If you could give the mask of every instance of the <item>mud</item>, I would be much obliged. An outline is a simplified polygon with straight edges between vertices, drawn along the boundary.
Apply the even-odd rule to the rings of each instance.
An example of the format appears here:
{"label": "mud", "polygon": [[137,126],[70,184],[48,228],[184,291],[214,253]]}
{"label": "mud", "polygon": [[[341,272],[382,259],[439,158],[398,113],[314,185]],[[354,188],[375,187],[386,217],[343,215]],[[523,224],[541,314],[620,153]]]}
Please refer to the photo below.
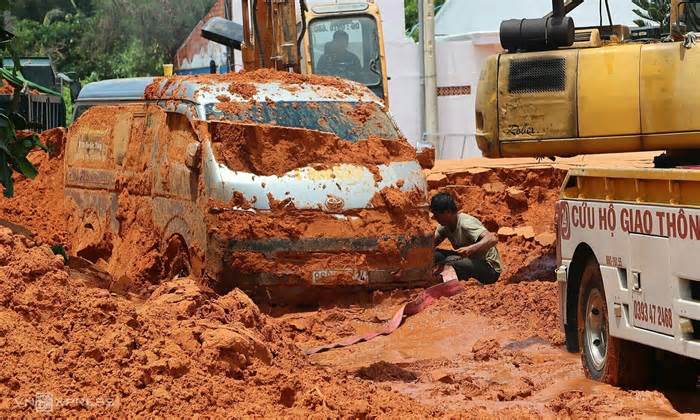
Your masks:
{"label": "mud", "polygon": [[[339,377],[326,369],[313,366],[285,334],[279,322],[261,313],[245,294],[236,289],[223,297],[201,288],[192,279],[180,279],[160,286],[142,303],[135,303],[101,289],[85,286],[47,247],[28,244],[25,238],[11,235],[8,230],[0,229],[0,343],[0,358],[4,367],[0,375],[0,412],[3,416],[35,413],[42,409],[54,415],[170,415],[187,416],[197,414],[237,416],[297,416],[313,413],[320,416],[339,416],[397,415],[428,416],[430,412],[408,398],[360,379]],[[52,407],[39,406],[41,396],[50,395],[54,398]]]}
{"label": "mud", "polygon": [[0,199],[0,220],[23,226],[36,236],[36,240],[52,245],[65,243],[67,238],[66,214],[63,197],[63,176],[64,172],[63,163],[66,130],[60,127],[43,132],[40,136],[41,141],[49,148],[49,152],[35,151],[30,154],[29,158],[38,170],[38,176],[32,180],[18,175],[14,175],[14,197]]}
{"label": "mud", "polygon": [[296,129],[261,125],[221,123],[210,123],[211,136],[218,160],[224,162],[230,169],[261,175],[282,175],[294,169],[319,164],[325,167],[336,164],[356,164],[371,166],[399,161],[408,161],[416,159],[415,149],[404,139],[381,139],[375,137],[355,142],[344,141],[334,134],[311,130]]}
{"label": "mud", "polygon": [[170,87],[175,87],[173,97],[178,97],[178,94],[182,94],[180,88],[183,82],[192,82],[204,85],[204,90],[209,85],[224,83],[228,85],[229,92],[233,94],[238,95],[247,100],[252,98],[258,91],[253,84],[275,82],[292,91],[301,84],[308,84],[332,88],[340,93],[349,94],[355,93],[360,85],[354,84],[339,78],[330,76],[308,75],[277,71],[270,69],[259,69],[253,71],[211,75],[199,75],[163,77],[156,77],[152,83],[147,87],[144,93],[146,99],[162,98]]}
{"label": "mud", "polygon": [[[578,356],[564,351],[556,317],[550,316],[556,309],[556,285],[552,282],[537,282],[480,286],[473,282],[465,284],[466,292],[440,301],[436,305],[410,318],[393,334],[351,347],[318,354],[310,357],[314,363],[357,378],[368,380],[410,397],[439,416],[470,418],[502,418],[661,417],[676,417],[680,412],[699,413],[700,409],[695,403],[679,403],[678,394],[668,390],[623,390],[585,379]],[[287,314],[281,317],[299,342],[308,347],[373,330],[386,320],[410,292],[396,292],[391,294],[375,294],[375,302],[339,308],[330,307],[308,313]]]}
{"label": "mud", "polygon": [[[40,175],[33,181],[18,179],[15,199],[0,199],[0,217],[36,231],[34,239],[0,229],[0,417],[41,415],[76,416],[357,417],[403,417],[490,418],[673,417],[700,413],[696,395],[659,390],[624,390],[585,379],[578,355],[566,353],[558,323],[556,288],[554,281],[553,205],[564,170],[553,168],[478,168],[429,174],[432,192],[443,190],[455,194],[462,209],[482,219],[489,229],[498,233],[505,271],[498,283],[486,287],[469,280],[462,294],[442,299],[424,311],[409,318],[392,335],[306,358],[303,349],[374,330],[420,290],[377,291],[361,300],[347,295],[309,312],[289,307],[259,307],[238,288],[219,295],[191,276],[162,282],[169,261],[163,254],[158,230],[152,223],[152,209],[143,196],[144,179],[121,179],[115,217],[119,222],[122,239],[103,234],[81,234],[83,255],[96,264],[66,266],[49,246],[67,239],[72,221],[98,225],[89,213],[71,220],[63,202],[62,131],[43,133],[44,142],[54,145],[52,153],[34,153],[30,159],[39,165]],[[211,232],[222,240],[271,238],[284,239],[371,236],[382,239],[375,254],[319,255],[306,262],[292,252],[275,261],[256,253],[236,253],[230,259],[239,269],[306,272],[299,267],[323,268],[331,264],[380,264],[400,258],[405,267],[430,256],[400,255],[397,234],[429,235],[434,228],[423,209],[415,209],[415,203],[426,198],[396,187],[381,190],[372,201],[377,208],[348,213],[344,219],[305,210],[285,209],[281,202],[268,212],[257,211],[242,195],[223,203],[206,203],[206,214],[219,228]],[[109,277],[106,270],[121,271],[125,276]],[[156,187],[158,182],[160,170],[152,174]],[[141,296],[127,293],[135,287]]]}

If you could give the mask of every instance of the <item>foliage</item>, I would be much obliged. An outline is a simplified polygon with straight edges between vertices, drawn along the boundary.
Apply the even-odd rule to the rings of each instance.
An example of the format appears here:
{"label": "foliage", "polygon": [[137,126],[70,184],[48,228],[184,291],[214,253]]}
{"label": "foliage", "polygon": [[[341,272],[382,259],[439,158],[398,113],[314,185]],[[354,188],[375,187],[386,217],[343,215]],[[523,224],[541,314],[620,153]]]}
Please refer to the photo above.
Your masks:
{"label": "foliage", "polygon": [[[418,25],[419,13],[419,2],[423,0],[404,0],[405,26],[407,34],[417,42],[419,35]],[[446,0],[434,0],[436,14],[446,1]]]}
{"label": "foliage", "polygon": [[64,86],[63,91],[61,92],[63,100],[65,105],[66,111],[66,126],[69,126],[72,122],[73,112],[74,106],[73,101],[71,97],[71,92],[69,86]]}
{"label": "foliage", "polygon": [[[11,41],[2,45],[0,49],[4,56],[9,54],[14,59],[14,68],[12,72],[3,71],[5,81],[13,86],[14,90],[8,113],[0,112],[0,183],[3,187],[3,192],[6,197],[12,197],[14,190],[13,172],[17,172],[29,178],[34,178],[37,174],[37,170],[27,157],[30,151],[37,147],[45,149],[38,137],[34,134],[18,137],[15,122],[22,123],[22,119],[17,117],[15,113],[19,100],[19,93],[22,86],[18,84],[16,70],[20,69],[18,54]],[[9,0],[0,0],[0,13],[8,10],[10,6]]]}
{"label": "foliage", "polygon": [[662,28],[668,28],[670,24],[670,18],[671,0],[632,0],[633,4],[640,9],[633,9],[634,13],[641,18],[634,21],[634,23],[641,27],[648,26],[650,22],[657,24]]}
{"label": "foliage", "polygon": [[14,190],[13,170],[32,180],[37,174],[37,170],[32,163],[28,160],[27,155],[35,148],[40,148],[46,151],[46,147],[42,144],[36,134],[32,134],[18,138],[13,120],[6,115],[0,112],[0,183],[2,184],[5,197],[12,197]]}
{"label": "foliage", "polygon": [[17,49],[21,55],[50,55],[58,71],[75,72],[80,80],[143,76],[160,74],[163,63],[171,62],[178,48],[199,20],[213,6],[214,0],[189,0],[186,6],[179,0],[17,0],[12,4],[10,20],[12,29],[17,34]]}

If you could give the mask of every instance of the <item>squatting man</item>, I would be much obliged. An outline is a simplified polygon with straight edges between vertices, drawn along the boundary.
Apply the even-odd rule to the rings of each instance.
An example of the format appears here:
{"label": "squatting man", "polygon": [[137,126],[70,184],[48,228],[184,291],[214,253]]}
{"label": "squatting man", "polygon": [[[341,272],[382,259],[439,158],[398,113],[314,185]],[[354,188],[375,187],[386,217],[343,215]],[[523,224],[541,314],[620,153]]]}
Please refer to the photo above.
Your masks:
{"label": "squatting man", "polygon": [[[491,284],[497,281],[502,270],[501,258],[497,249],[498,239],[494,233],[488,231],[478,219],[470,215],[458,211],[454,198],[449,193],[439,193],[432,197],[430,208],[434,218],[440,225],[436,230],[434,236],[434,254],[435,272],[440,273],[445,265],[452,266],[460,280],[466,280],[474,278],[483,284]],[[455,251],[436,248],[447,238]]]}

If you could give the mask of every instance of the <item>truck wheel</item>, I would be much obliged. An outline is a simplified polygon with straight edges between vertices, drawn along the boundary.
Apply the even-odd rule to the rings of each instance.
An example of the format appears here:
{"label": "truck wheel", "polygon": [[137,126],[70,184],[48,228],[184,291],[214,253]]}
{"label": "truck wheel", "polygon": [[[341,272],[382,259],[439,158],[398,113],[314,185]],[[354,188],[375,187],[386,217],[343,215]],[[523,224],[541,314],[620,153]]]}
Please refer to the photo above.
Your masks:
{"label": "truck wheel", "polygon": [[647,386],[650,381],[652,350],[645,346],[610,336],[609,331],[609,320],[605,294],[599,265],[595,259],[590,259],[587,263],[582,274],[579,298],[578,313],[578,334],[582,363],[586,376],[594,380],[617,386],[639,388]]}

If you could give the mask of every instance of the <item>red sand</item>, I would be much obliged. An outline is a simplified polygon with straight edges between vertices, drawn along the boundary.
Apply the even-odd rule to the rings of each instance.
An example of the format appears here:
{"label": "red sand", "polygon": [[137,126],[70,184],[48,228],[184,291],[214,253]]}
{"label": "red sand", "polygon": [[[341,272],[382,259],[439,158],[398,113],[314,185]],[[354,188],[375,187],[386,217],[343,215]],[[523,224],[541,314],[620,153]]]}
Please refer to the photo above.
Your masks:
{"label": "red sand", "polygon": [[[26,226],[38,234],[35,241],[0,228],[0,367],[0,417],[50,414],[61,416],[190,416],[199,415],[245,417],[445,417],[475,418],[542,417],[549,418],[677,416],[678,412],[700,413],[696,396],[685,396],[666,391],[627,391],[585,380],[578,356],[564,352],[557,317],[556,288],[553,279],[553,206],[563,171],[550,168],[516,168],[470,169],[431,176],[433,188],[454,192],[462,209],[482,219],[489,230],[498,231],[505,272],[498,284],[483,287],[469,281],[463,294],[442,301],[410,319],[391,336],[306,358],[302,349],[375,329],[416,291],[376,292],[365,299],[340,295],[338,304],[305,313],[296,308],[269,308],[276,318],[262,312],[246,295],[236,289],[221,296],[200,285],[199,279],[183,278],[160,284],[161,261],[154,251],[158,237],[150,224],[149,205],[131,191],[143,185],[125,179],[118,212],[124,235],[134,246],[112,261],[112,268],[136,267],[143,298],[133,300],[105,289],[111,284],[97,281],[95,271],[69,268],[47,246],[65,239],[67,232],[62,196],[63,167],[60,151],[50,156],[38,153],[32,156],[41,173],[35,181],[18,179],[15,199],[0,199],[0,217]],[[222,235],[287,238],[431,231],[425,213],[404,210],[417,197],[388,188],[375,196],[376,209],[357,212],[360,223],[330,219],[313,212],[273,210],[268,218],[228,212],[208,215],[222,224]],[[396,258],[396,244],[387,239],[377,258]],[[98,254],[117,244],[117,239],[104,236],[93,248]],[[43,134],[46,143],[63,144],[57,132]],[[256,256],[241,255],[241,264],[262,264]],[[249,206],[242,197],[218,206]]]}

